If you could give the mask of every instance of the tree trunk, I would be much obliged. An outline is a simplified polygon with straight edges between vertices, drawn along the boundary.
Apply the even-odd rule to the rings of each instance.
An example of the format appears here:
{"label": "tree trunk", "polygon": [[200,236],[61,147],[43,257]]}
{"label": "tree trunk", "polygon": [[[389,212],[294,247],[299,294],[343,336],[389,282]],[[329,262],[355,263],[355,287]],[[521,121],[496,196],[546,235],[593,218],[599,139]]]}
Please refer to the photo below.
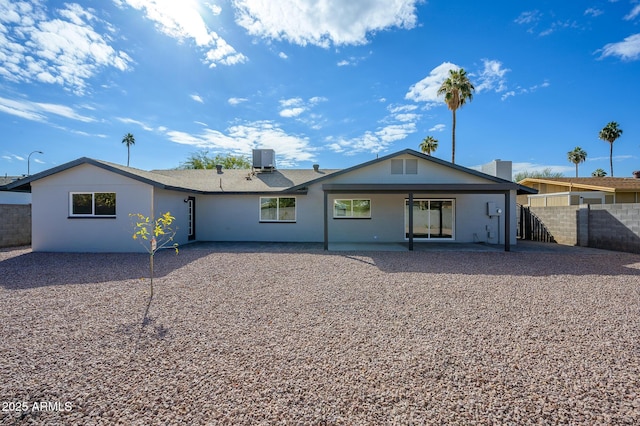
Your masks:
{"label": "tree trunk", "polygon": [[575,164],[576,168],[576,176],[574,177],[578,178],[578,163]]}
{"label": "tree trunk", "polygon": [[614,177],[613,168],[612,156],[613,150],[613,142],[610,142],[610,176],[613,177]]}
{"label": "tree trunk", "polygon": [[456,111],[454,108],[452,111],[452,118],[453,116],[452,123],[452,160],[451,162],[455,164],[455,142],[456,122]]}

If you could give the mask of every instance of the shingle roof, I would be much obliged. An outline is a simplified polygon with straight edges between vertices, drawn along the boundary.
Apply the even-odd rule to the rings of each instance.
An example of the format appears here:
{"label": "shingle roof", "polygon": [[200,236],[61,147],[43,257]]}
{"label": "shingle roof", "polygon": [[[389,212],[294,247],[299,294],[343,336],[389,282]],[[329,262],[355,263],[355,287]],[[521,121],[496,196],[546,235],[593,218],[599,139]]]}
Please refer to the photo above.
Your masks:
{"label": "shingle roof", "polygon": [[528,188],[500,178],[492,176],[429,156],[410,149],[407,149],[345,169],[335,170],[291,169],[275,170],[271,172],[258,172],[254,173],[249,170],[224,170],[220,173],[215,170],[162,170],[146,171],[109,162],[84,157],[44,171],[4,186],[9,189],[29,190],[32,182],[83,164],[89,164],[163,189],[202,193],[226,193],[305,192],[310,184],[325,180],[328,176],[338,176],[402,154],[409,154],[425,160],[439,164],[501,184],[510,184],[520,193],[538,193],[535,189]]}
{"label": "shingle roof", "polygon": [[249,170],[223,170],[219,173],[215,170],[155,170],[150,173],[169,178],[180,187],[200,192],[269,192],[284,191],[295,186],[301,185],[336,172],[338,170],[323,170],[290,169],[286,170],[277,170],[270,172],[253,172]]}
{"label": "shingle roof", "polygon": [[595,190],[611,192],[631,192],[640,191],[640,179],[634,178],[599,177],[587,177],[583,178],[526,178],[519,182],[522,185],[529,186],[534,183],[540,183],[565,186],[569,188]]}

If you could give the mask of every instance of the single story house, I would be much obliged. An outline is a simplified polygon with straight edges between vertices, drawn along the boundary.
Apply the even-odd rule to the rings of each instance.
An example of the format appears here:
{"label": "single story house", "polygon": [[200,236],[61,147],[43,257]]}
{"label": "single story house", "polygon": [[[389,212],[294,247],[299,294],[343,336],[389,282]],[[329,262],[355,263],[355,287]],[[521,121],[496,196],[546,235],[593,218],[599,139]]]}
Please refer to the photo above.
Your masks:
{"label": "single story house", "polygon": [[591,177],[582,178],[526,178],[519,182],[522,185],[537,190],[537,194],[524,194],[518,196],[518,203],[533,207],[564,206],[586,204],[640,203],[640,178]]}
{"label": "single story house", "polygon": [[133,229],[129,213],[140,213],[146,216],[159,215],[168,211],[175,217],[176,241],[181,245],[194,241],[213,241],[323,242],[326,250],[331,243],[405,243],[410,251],[416,242],[481,242],[504,245],[507,252],[516,241],[516,194],[534,194],[534,190],[505,179],[460,166],[410,149],[407,149],[342,170],[324,170],[317,166],[304,170],[277,170],[273,150],[254,150],[254,170],[164,170],[146,171],[88,158],[81,158],[28,177],[9,185],[9,189],[24,189],[30,185],[32,196],[32,250],[37,251],[101,252],[133,252],[144,250],[132,237]]}

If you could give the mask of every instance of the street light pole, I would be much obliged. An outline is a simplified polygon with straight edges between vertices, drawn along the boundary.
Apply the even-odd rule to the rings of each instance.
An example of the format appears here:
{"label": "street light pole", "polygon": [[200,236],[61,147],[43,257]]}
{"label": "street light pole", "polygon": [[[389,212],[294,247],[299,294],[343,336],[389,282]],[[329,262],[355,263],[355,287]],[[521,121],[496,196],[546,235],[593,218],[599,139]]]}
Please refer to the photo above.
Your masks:
{"label": "street light pole", "polygon": [[34,151],[30,153],[28,157],[28,171],[27,176],[30,176],[30,158],[32,154],[36,153],[43,154],[43,152],[41,151]]}

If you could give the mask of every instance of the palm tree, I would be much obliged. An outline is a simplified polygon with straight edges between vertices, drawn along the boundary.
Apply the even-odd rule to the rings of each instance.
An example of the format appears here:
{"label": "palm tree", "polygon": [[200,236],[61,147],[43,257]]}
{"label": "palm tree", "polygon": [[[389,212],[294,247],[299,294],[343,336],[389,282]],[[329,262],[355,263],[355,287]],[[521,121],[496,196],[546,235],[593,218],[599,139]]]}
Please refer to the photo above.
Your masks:
{"label": "palm tree", "polygon": [[597,169],[591,173],[591,176],[594,177],[605,177],[607,174],[608,173],[601,168],[599,168]]}
{"label": "palm tree", "polygon": [[587,154],[582,148],[578,147],[577,147],[573,150],[568,152],[567,155],[569,161],[575,164],[576,170],[576,179],[578,176],[578,165],[586,160]]}
{"label": "palm tree", "polygon": [[607,124],[599,133],[599,138],[610,143],[610,176],[612,177],[614,176],[613,169],[613,164],[612,159],[613,155],[613,143],[622,135],[623,131],[618,127],[618,123],[612,121]]}
{"label": "palm tree", "polygon": [[452,163],[455,163],[455,141],[456,119],[456,110],[467,102],[472,100],[475,89],[473,85],[468,78],[465,70],[461,68],[460,70],[449,70],[449,76],[442,84],[437,93],[438,96],[444,95],[444,100],[448,107],[452,112]]}
{"label": "palm tree", "polygon": [[130,133],[128,133],[122,138],[122,143],[126,145],[128,153],[127,158],[127,167],[129,166],[130,160],[130,146],[135,144],[135,140],[134,136]]}
{"label": "palm tree", "polygon": [[432,136],[427,136],[422,142],[419,146],[422,152],[428,155],[432,155],[430,154],[435,151],[438,147],[438,140],[436,139]]}

